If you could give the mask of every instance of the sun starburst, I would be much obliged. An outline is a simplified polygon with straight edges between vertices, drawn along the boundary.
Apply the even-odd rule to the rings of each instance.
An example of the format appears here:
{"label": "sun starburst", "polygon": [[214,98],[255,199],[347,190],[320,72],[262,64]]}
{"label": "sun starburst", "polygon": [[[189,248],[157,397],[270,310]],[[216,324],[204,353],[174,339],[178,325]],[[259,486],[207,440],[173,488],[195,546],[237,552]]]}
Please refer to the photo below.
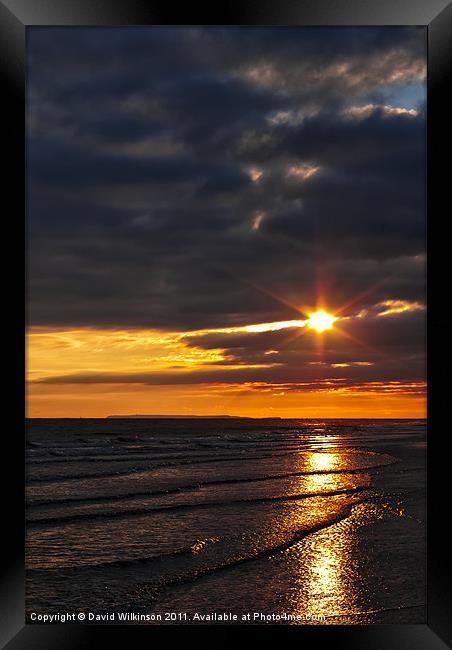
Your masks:
{"label": "sun starburst", "polygon": [[309,314],[308,323],[308,327],[315,330],[320,333],[324,331],[332,328],[334,323],[338,318],[322,309],[321,309]]}

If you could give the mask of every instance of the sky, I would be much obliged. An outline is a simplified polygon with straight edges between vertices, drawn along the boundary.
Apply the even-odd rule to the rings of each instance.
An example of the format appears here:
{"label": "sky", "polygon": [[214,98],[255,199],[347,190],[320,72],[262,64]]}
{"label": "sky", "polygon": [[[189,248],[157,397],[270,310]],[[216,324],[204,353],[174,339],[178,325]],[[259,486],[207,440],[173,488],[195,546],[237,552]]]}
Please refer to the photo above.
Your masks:
{"label": "sky", "polygon": [[[426,58],[424,28],[301,28],[139,27],[135,28],[32,28],[28,30],[28,270],[27,411],[28,417],[102,417],[114,414],[225,414],[261,417],[425,417],[425,92]],[[336,318],[332,328],[320,333],[311,327],[310,315],[321,308]]]}

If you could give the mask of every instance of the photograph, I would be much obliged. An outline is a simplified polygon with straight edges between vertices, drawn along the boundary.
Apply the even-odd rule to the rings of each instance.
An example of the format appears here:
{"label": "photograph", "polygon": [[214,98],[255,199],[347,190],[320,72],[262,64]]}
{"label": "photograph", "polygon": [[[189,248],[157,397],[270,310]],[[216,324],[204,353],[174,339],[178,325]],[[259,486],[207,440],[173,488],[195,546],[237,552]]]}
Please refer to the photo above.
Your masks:
{"label": "photograph", "polygon": [[426,473],[426,320],[427,26],[206,25],[34,26],[26,28],[26,133],[27,237],[25,619],[27,623],[168,626],[341,626],[427,624]]}

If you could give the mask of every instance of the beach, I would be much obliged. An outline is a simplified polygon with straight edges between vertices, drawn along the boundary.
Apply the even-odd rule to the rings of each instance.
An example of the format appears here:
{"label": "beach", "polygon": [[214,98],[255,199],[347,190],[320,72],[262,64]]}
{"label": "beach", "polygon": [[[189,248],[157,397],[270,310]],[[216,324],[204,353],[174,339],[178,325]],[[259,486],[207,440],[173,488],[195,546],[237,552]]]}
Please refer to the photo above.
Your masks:
{"label": "beach", "polygon": [[64,612],[86,615],[86,622],[109,624],[329,624],[425,623],[425,420],[182,419],[170,419],[37,419],[27,421],[27,619]]}

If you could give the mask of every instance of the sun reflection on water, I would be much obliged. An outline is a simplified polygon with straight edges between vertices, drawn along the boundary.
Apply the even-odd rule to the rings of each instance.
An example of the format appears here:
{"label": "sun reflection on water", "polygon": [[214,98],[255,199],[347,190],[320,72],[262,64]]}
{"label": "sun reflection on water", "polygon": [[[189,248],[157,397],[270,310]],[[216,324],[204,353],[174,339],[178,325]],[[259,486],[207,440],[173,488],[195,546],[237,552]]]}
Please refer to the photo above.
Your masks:
{"label": "sun reflection on water", "polygon": [[341,488],[343,486],[339,475],[321,474],[315,474],[311,475],[308,475],[305,480],[305,484],[307,493],[325,493],[330,491],[334,491]]}
{"label": "sun reflection on water", "polygon": [[[349,579],[353,559],[352,538],[347,520],[342,520],[307,537],[300,544],[299,549],[300,553],[299,558],[300,574],[293,589],[293,606],[297,613],[312,616],[324,615],[328,617],[342,611],[352,609],[355,602],[355,595],[353,581]],[[345,455],[333,450],[324,452],[317,451],[309,452],[306,459],[307,470],[320,473],[306,475],[305,488],[307,492],[318,493],[333,491],[338,488],[354,488],[359,482],[355,476],[329,472],[347,468],[349,458]],[[338,502],[326,497],[312,500],[307,509],[320,520],[340,514],[341,507]],[[339,496],[339,503],[344,505],[349,496]]]}
{"label": "sun reflection on water", "polygon": [[308,470],[313,471],[330,471],[336,469],[340,466],[340,456],[332,452],[309,452],[307,459],[307,466]]}

